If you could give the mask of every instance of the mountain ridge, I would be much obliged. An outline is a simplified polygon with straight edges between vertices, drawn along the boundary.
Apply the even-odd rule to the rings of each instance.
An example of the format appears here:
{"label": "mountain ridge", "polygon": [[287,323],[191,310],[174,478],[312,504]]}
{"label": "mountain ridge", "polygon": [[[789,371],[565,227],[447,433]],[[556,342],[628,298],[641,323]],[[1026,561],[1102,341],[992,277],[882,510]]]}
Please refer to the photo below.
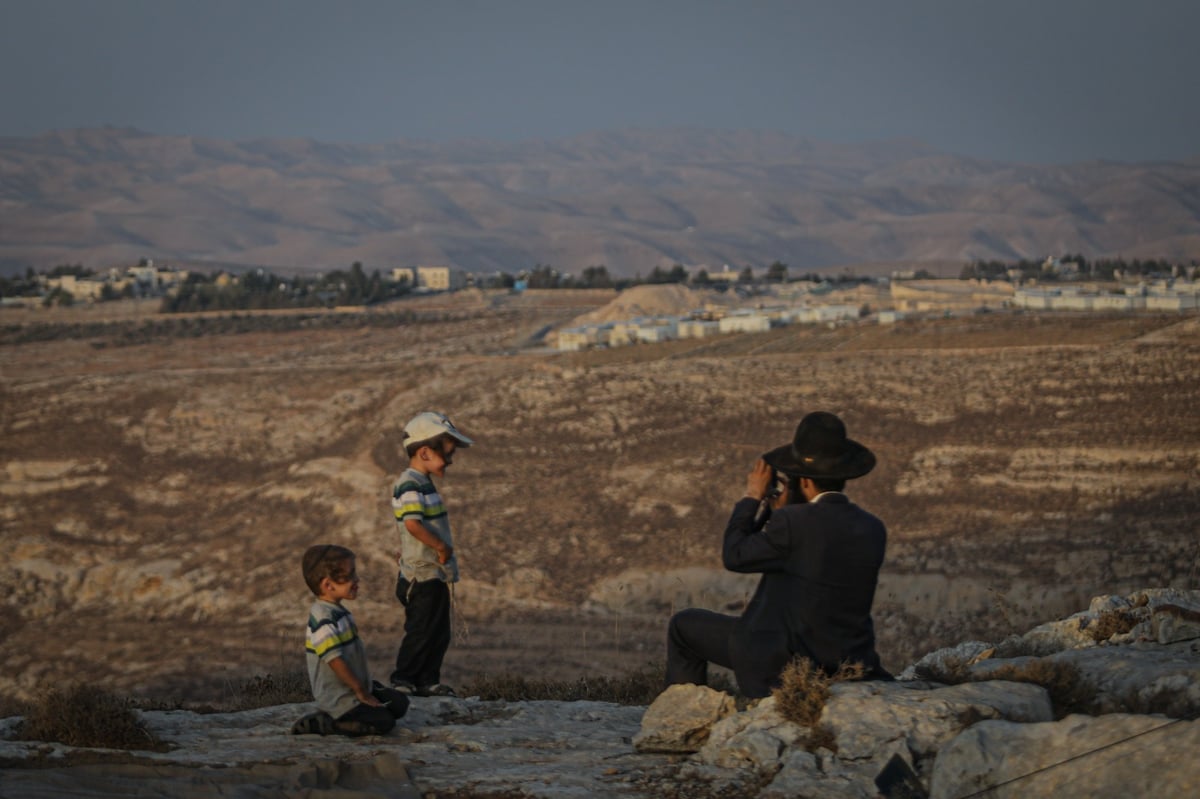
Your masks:
{"label": "mountain ridge", "polygon": [[911,140],[839,145],[776,133],[688,129],[606,131],[557,140],[439,142],[403,140],[372,144],[342,144],[303,139],[228,140],[154,134],[128,128],[90,128],[0,139],[0,202],[6,222],[0,229],[0,268],[11,270],[78,262],[99,269],[144,257],[190,265],[229,263],[299,272],[345,267],[356,260],[380,270],[423,263],[451,263],[471,271],[519,271],[543,262],[576,274],[588,265],[605,264],[613,275],[647,274],[656,266],[680,263],[692,269],[785,262],[796,272],[874,265],[929,265],[947,273],[968,260],[1034,258],[1071,251],[1094,257],[1159,257],[1186,261],[1200,256],[1200,161],[1135,163],[1089,161],[1063,165],[1005,163],[943,153]]}

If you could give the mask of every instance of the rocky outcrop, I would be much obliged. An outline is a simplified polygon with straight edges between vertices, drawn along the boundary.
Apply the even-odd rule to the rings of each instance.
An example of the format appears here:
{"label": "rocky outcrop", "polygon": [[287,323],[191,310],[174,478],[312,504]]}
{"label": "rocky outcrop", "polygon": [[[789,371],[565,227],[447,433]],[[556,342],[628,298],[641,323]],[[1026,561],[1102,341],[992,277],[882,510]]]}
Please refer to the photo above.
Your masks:
{"label": "rocky outcrop", "polygon": [[[1083,796],[1191,796],[1200,782],[1200,769],[1189,754],[1198,734],[1195,718],[1200,712],[1200,631],[1188,637],[1200,606],[1200,592],[1165,589],[1094,598],[1089,609],[995,644],[970,642],[926,655],[893,683],[835,683],[818,723],[807,729],[782,717],[774,696],[714,724],[703,746],[698,746],[680,775],[707,783],[714,792],[733,790],[750,773],[757,776],[756,795],[763,797],[876,797],[876,778],[893,756],[902,759],[936,797],[963,797],[993,786],[1004,796],[1060,796],[1068,786],[1086,785]],[[652,739],[665,749],[665,728],[650,729],[662,716],[655,705],[669,703],[675,716],[687,713],[681,705],[706,703],[708,689],[689,685],[690,697],[663,694],[648,711],[636,741]],[[1094,715],[1066,714],[1073,707],[1087,707]],[[675,740],[676,751],[686,748],[687,740]],[[690,741],[703,737],[689,728]]]}
{"label": "rocky outcrop", "polygon": [[1200,742],[1200,723],[1153,716],[1118,714],[1098,717],[1073,715],[1055,723],[1017,724],[1001,721],[984,721],[963,732],[939,752],[932,778],[931,799],[956,799],[974,794],[984,787],[990,788],[986,796],[1001,799],[1066,796],[1093,797],[1195,797],[1200,789],[1200,770],[1194,757]]}
{"label": "rocky outcrop", "polygon": [[[783,718],[777,697],[769,697],[738,713],[728,695],[701,686],[673,686],[647,708],[592,702],[511,702],[450,698],[414,698],[410,712],[390,735],[355,739],[289,734],[290,724],[312,705],[285,705],[226,715],[154,710],[139,714],[148,731],[169,745],[169,751],[134,753],[77,749],[50,742],[8,740],[21,721],[15,718],[0,721],[0,797],[115,796],[158,793],[181,797],[302,795],[316,797],[418,796],[637,797],[809,797],[863,799],[879,795],[875,779],[894,758],[907,766],[933,798],[960,799],[986,789],[991,797],[1056,797],[1068,792],[1087,797],[1193,796],[1200,779],[1194,753],[1200,741],[1195,685],[1200,683],[1200,641],[1180,639],[1200,609],[1200,591],[1155,590],[1093,599],[1090,609],[996,644],[968,643],[923,657],[893,683],[835,683],[817,723],[809,727]],[[1092,714],[1067,713],[1065,702],[1093,705]],[[1077,681],[1064,688],[1063,674]]]}

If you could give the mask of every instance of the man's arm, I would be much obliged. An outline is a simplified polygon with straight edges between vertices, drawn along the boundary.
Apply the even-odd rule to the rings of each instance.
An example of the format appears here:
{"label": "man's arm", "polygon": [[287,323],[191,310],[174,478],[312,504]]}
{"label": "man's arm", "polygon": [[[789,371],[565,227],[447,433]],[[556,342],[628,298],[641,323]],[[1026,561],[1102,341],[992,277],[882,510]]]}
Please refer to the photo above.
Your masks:
{"label": "man's arm", "polygon": [[[756,517],[760,501],[750,497],[744,497],[736,503],[725,530],[722,555],[725,568],[731,571],[750,573],[780,571],[784,568],[783,559],[785,553],[776,547],[767,531],[781,525],[786,525],[781,514],[775,514],[764,527],[756,529]],[[786,536],[780,536],[779,540],[786,540]]]}
{"label": "man's arm", "polygon": [[418,518],[411,517],[404,519],[404,525],[407,532],[432,549],[437,553],[439,563],[444,564],[449,561],[453,554],[453,548],[444,542],[436,535],[427,529]]}
{"label": "man's arm", "polygon": [[[735,505],[725,531],[723,547],[723,563],[726,569],[737,572],[763,572],[783,570],[782,558],[786,553],[778,549],[766,532],[784,524],[779,513],[772,518],[769,507],[766,524],[761,526],[758,514],[759,508],[774,477],[774,471],[760,458],[747,477],[746,493]],[[787,501],[786,493],[772,507],[777,508]],[[775,536],[776,540],[787,541],[786,536]]]}
{"label": "man's arm", "polygon": [[371,694],[367,686],[362,685],[354,675],[342,657],[335,657],[326,662],[337,677],[352,690],[358,701],[366,705],[378,707],[382,704]]}

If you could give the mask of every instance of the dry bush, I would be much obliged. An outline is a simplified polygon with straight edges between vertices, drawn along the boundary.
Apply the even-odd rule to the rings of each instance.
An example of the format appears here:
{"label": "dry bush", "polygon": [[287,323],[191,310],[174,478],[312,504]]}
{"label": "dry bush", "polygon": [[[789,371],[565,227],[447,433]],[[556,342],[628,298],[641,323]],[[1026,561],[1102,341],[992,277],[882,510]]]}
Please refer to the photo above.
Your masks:
{"label": "dry bush", "polygon": [[830,686],[836,682],[861,680],[867,672],[861,663],[843,663],[833,675],[829,675],[809,659],[797,657],[793,659],[780,675],[780,684],[772,693],[776,700],[776,705],[780,713],[785,719],[806,727],[814,728],[818,721],[830,694]]}
{"label": "dry bush", "polygon": [[4,696],[0,698],[0,719],[28,715],[29,707],[29,703],[12,697]]}
{"label": "dry bush", "polygon": [[537,680],[518,675],[481,676],[471,679],[462,686],[461,695],[477,696],[484,700],[528,701],[539,700],[578,701],[601,701],[627,705],[648,705],[662,692],[666,673],[661,665],[650,665],[621,677],[582,677],[575,680]]}
{"label": "dry bush", "polygon": [[1094,620],[1089,623],[1085,629],[1092,639],[1098,643],[1109,640],[1113,635],[1128,633],[1140,622],[1135,613],[1124,609],[1101,611]]}
{"label": "dry bush", "polygon": [[168,747],[144,727],[128,700],[84,685],[77,685],[63,689],[51,688],[31,703],[15,737],[19,740],[50,741],[78,747],[165,751]]}
{"label": "dry bush", "polygon": [[820,749],[825,749],[835,753],[838,751],[836,735],[830,727],[823,725],[819,725],[811,728],[804,747],[808,752],[815,752]]}

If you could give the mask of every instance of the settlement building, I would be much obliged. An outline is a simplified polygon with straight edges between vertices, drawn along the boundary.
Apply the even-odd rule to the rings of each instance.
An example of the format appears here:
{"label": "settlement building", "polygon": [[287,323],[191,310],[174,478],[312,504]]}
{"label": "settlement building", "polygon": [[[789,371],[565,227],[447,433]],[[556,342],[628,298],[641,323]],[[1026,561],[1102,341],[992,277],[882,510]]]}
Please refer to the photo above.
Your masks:
{"label": "settlement building", "polygon": [[467,284],[466,272],[450,266],[418,266],[414,268],[402,267],[392,269],[392,280],[398,282],[406,282],[415,289],[422,289],[428,291],[454,291],[464,288]]}

